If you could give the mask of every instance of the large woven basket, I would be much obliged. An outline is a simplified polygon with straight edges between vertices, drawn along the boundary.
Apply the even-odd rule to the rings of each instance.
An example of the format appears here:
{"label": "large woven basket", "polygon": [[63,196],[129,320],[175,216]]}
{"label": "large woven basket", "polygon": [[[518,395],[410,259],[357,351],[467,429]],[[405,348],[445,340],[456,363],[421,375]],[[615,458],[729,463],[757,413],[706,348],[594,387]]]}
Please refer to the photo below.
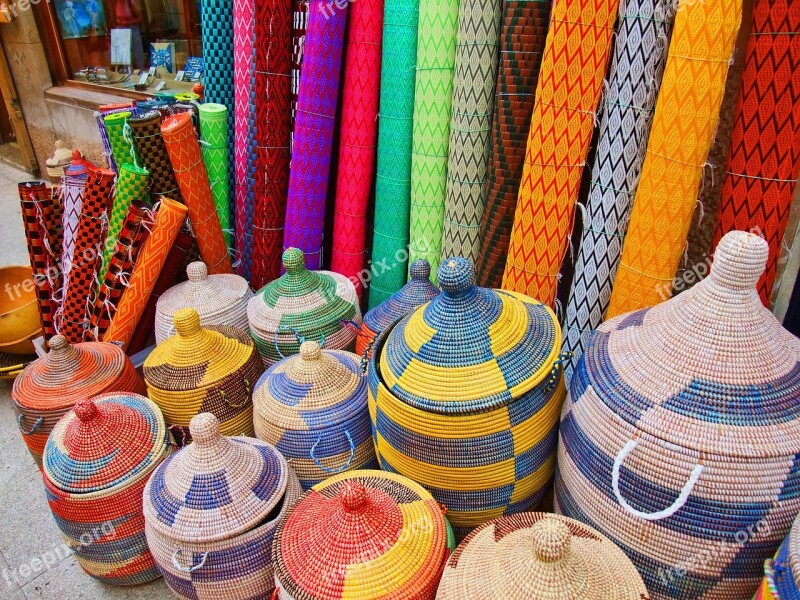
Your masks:
{"label": "large woven basket", "polygon": [[276,528],[301,493],[299,481],[285,460],[272,446],[255,439],[244,437],[221,437],[217,419],[208,412],[192,418],[190,426],[193,442],[164,461],[149,480],[144,492],[145,530],[149,546],[158,566],[171,590],[180,597],[195,600],[230,600],[268,598],[274,587],[272,552],[272,543]]}
{"label": "large woven basket", "polygon": [[248,315],[250,330],[266,366],[270,366],[282,358],[298,353],[301,340],[319,341],[325,348],[341,350],[353,350],[356,333],[346,324],[351,321],[360,326],[361,318],[358,298],[353,283],[340,274],[324,271],[310,271],[305,268],[303,252],[296,248],[288,248],[283,254],[284,275],[262,288],[248,304]]}
{"label": "large woven basket", "polygon": [[105,583],[120,585],[135,585],[161,577],[147,546],[142,508],[142,495],[146,482],[154,470],[171,452],[170,438],[160,410],[156,405],[145,397],[130,393],[111,393],[78,402],[73,410],[61,419],[49,437],[44,454],[44,479],[49,504],[66,544],[74,551],[77,561],[86,572]]}
{"label": "large woven basket", "polygon": [[499,518],[476,529],[461,543],[447,564],[436,596],[437,600],[488,599],[516,600],[646,600],[650,597],[640,576],[625,554],[607,538],[591,528],[575,520],[546,513],[520,513]]}
{"label": "large woven basket", "polygon": [[259,381],[253,394],[254,414],[254,426],[257,437],[273,445],[290,461],[305,490],[333,474],[349,470],[377,467],[367,402],[367,382],[358,356],[344,351],[321,350],[317,342],[306,341],[301,345],[299,354],[286,358],[269,368]]}
{"label": "large woven basket", "polygon": [[378,457],[382,468],[405,475],[425,486],[448,510],[448,517],[458,535],[466,535],[469,530],[504,514],[529,510],[540,501],[552,477],[555,464],[558,416],[565,393],[558,355],[562,335],[551,309],[525,295],[476,287],[473,263],[460,257],[444,261],[437,272],[442,293],[379,336],[369,370],[370,411],[375,432]]}
{"label": "large woven basket", "polygon": [[653,598],[739,599],[752,597],[761,580],[763,561],[773,555],[800,508],[800,340],[785,331],[760,301],[755,287],[766,261],[769,246],[757,235],[732,231],[718,244],[710,277],[670,301],[609,320],[593,334],[573,376],[562,416],[556,488],[556,510],[589,524],[616,542],[636,564]]}
{"label": "large woven basket", "polygon": [[201,325],[228,325],[247,331],[248,327],[247,310],[247,302],[254,296],[248,284],[242,277],[232,274],[218,274],[209,276],[204,262],[191,262],[186,269],[188,280],[169,289],[158,299],[156,310],[155,327],[156,342],[159,344],[176,333],[173,321],[174,313],[183,308],[193,308],[199,313]]}
{"label": "large woven basket", "polygon": [[424,488],[403,476],[379,471],[362,470],[336,475],[313,487],[290,509],[275,535],[273,546],[277,598],[284,600],[331,600],[349,598],[369,599],[382,598],[425,600],[434,598],[443,567],[449,555],[447,522],[439,505]]}
{"label": "large woven basket", "polygon": [[42,467],[42,455],[48,436],[62,416],[70,410],[77,401],[107,392],[127,392],[145,394],[145,386],[132,364],[118,345],[102,342],[88,342],[70,345],[62,335],[56,335],[50,341],[48,354],[29,365],[14,381],[12,395],[18,426],[24,441],[38,466]]}
{"label": "large woven basket", "polygon": [[173,318],[177,334],[157,346],[144,362],[144,375],[150,398],[159,405],[169,426],[181,429],[181,433],[174,431],[176,437],[188,435],[187,428],[192,418],[202,412],[212,413],[218,418],[223,435],[253,435],[252,410],[252,389],[265,369],[251,338],[241,329],[223,325],[201,327],[199,315],[193,308],[177,310]]}
{"label": "large woven basket", "polygon": [[796,519],[789,533],[780,547],[774,559],[767,559],[764,564],[764,578],[753,600],[795,600],[800,599],[800,519]]}

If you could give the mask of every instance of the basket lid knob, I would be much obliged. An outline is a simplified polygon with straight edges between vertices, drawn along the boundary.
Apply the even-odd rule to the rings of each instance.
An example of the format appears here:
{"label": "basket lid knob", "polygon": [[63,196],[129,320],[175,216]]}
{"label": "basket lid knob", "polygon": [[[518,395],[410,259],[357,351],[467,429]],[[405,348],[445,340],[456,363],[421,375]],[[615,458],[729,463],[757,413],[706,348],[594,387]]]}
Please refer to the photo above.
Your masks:
{"label": "basket lid knob", "polygon": [[550,563],[559,561],[567,555],[570,549],[571,533],[567,525],[557,519],[551,518],[544,518],[532,526],[533,536],[533,544],[535,556],[539,561]]}
{"label": "basket lid knob", "polygon": [[476,282],[474,267],[470,260],[460,257],[453,257],[442,262],[438,270],[437,275],[442,291],[451,296],[457,296],[474,288]]}
{"label": "basket lid knob", "polygon": [[187,274],[189,281],[196,282],[206,280],[208,275],[207,268],[206,264],[200,261],[190,263],[187,267]]}
{"label": "basket lid knob", "polygon": [[742,231],[731,231],[721,239],[715,251],[710,277],[718,286],[733,290],[747,290],[754,289],[765,268],[769,252],[769,247],[766,241],[756,234]]}
{"label": "basket lid knob", "polygon": [[220,437],[219,422],[217,418],[211,413],[199,413],[190,420],[189,428],[193,442],[200,446],[209,445]]}
{"label": "basket lid knob", "polygon": [[75,405],[74,411],[79,420],[83,422],[88,422],[94,419],[98,414],[98,409],[95,403],[92,400],[86,399],[78,401]]}
{"label": "basket lid knob", "polygon": [[343,482],[340,494],[342,504],[346,511],[351,512],[356,512],[360,510],[368,504],[368,499],[366,489],[361,481],[355,479]]}
{"label": "basket lid knob", "polygon": [[321,359],[322,353],[318,342],[314,341],[305,341],[301,344],[299,352],[302,360],[307,361],[315,361]]}
{"label": "basket lid knob", "polygon": [[411,279],[418,280],[429,280],[430,276],[430,265],[428,261],[424,259],[417,259],[411,264],[410,271]]}
{"label": "basket lid knob", "polygon": [[283,265],[287,273],[295,273],[301,271],[305,268],[305,258],[302,250],[293,247],[285,250],[282,259]]}
{"label": "basket lid knob", "polygon": [[68,347],[67,339],[62,335],[59,334],[52,337],[48,344],[51,351],[59,351],[63,350]]}
{"label": "basket lid knob", "polygon": [[191,308],[178,309],[174,315],[173,319],[176,331],[180,336],[187,337],[197,333],[201,331],[200,318],[197,312]]}

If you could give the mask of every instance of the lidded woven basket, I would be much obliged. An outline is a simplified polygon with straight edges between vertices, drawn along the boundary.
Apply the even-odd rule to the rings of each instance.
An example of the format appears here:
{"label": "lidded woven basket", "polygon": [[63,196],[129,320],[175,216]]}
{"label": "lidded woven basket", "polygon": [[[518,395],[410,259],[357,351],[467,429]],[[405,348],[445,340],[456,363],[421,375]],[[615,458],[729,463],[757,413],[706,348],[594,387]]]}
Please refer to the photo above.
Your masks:
{"label": "lidded woven basket", "polygon": [[282,358],[298,353],[301,341],[306,339],[320,342],[325,348],[341,350],[353,350],[356,333],[347,325],[348,320],[360,325],[361,317],[358,298],[353,284],[349,279],[337,273],[325,271],[310,271],[306,269],[303,252],[296,248],[288,248],[283,254],[284,275],[262,288],[248,304],[248,315],[250,330],[266,366],[270,366]]}
{"label": "lidded woven basket", "polygon": [[768,246],[760,237],[744,232],[730,232],[719,242],[710,275],[691,289],[662,304],[611,319],[593,333],[575,371],[562,416],[556,487],[556,508],[561,513],[588,523],[609,537],[633,559],[654,599],[687,597],[729,599],[751,597],[761,581],[763,561],[773,555],[800,508],[800,340],[788,333],[761,303],[755,288],[768,256]]}
{"label": "lidded woven basket", "polygon": [[201,327],[199,314],[193,308],[179,309],[173,317],[177,334],[157,346],[144,363],[144,375],[150,398],[156,402],[163,412],[168,425],[182,428],[184,436],[191,418],[202,412],[212,413],[218,418],[223,435],[252,435],[252,389],[265,369],[252,340],[246,332],[235,327],[220,325]]}
{"label": "lidded woven basket", "polygon": [[170,437],[160,410],[151,400],[137,394],[115,392],[80,401],[55,426],[45,446],[43,471],[48,503],[66,543],[74,551],[77,561],[86,572],[105,583],[120,585],[135,585],[156,579],[161,576],[155,565],[145,538],[142,496],[146,482],[155,469],[172,451]]}
{"label": "lidded woven basket", "polygon": [[424,485],[448,510],[448,517],[457,533],[463,534],[493,518],[530,509],[540,501],[554,470],[558,417],[565,392],[559,356],[561,333],[553,311],[537,301],[521,294],[477,287],[472,263],[461,257],[443,261],[437,273],[442,293],[386,331],[377,340],[369,371],[370,410],[376,437],[377,456],[384,469],[400,473]]}
{"label": "lidded woven basket", "polygon": [[800,598],[800,519],[796,518],[790,532],[780,546],[774,559],[767,559],[764,564],[764,578],[753,600],[795,600]]}
{"label": "lidded woven basket", "polygon": [[444,564],[448,556],[448,526],[440,506],[423,487],[406,478],[389,472],[362,470],[336,475],[313,487],[290,509],[275,535],[273,546],[277,598],[284,600],[330,600],[348,598],[389,598],[424,600],[434,598]]}
{"label": "lidded woven basket", "polygon": [[292,469],[274,447],[253,438],[241,437],[222,437],[218,420],[211,413],[203,413],[192,418],[190,429],[193,442],[164,461],[149,480],[144,492],[144,510],[147,540],[157,564],[171,590],[180,597],[194,599],[231,599],[268,598],[274,587],[272,555],[272,541],[276,528],[302,491]]}
{"label": "lidded woven basket", "polygon": [[145,386],[132,364],[121,348],[114,344],[103,342],[86,342],[70,345],[62,335],[56,335],[49,342],[50,350],[47,355],[33,362],[13,381],[12,396],[19,429],[30,452],[38,466],[42,467],[42,454],[49,434],[62,416],[70,410],[77,401],[104,393],[117,391],[145,394]]}
{"label": "lidded woven basket", "polygon": [[180,283],[167,290],[158,300],[156,309],[155,330],[156,343],[160,343],[176,333],[173,321],[174,313],[183,308],[194,308],[200,316],[201,325],[229,325],[248,331],[247,304],[253,294],[244,278],[233,274],[218,274],[209,276],[204,262],[191,262],[186,269],[188,281]]}
{"label": "lidded woven basket", "polygon": [[499,518],[476,529],[461,543],[446,565],[436,598],[440,600],[484,599],[493,598],[508,600],[647,600],[649,596],[640,575],[625,554],[607,538],[584,524],[569,518],[543,513],[520,513]]}
{"label": "lidded woven basket", "polygon": [[345,351],[322,350],[317,342],[306,341],[301,345],[299,354],[284,359],[269,368],[259,381],[253,394],[254,414],[254,426],[257,437],[275,446],[291,463],[305,490],[333,474],[349,470],[377,467],[367,402],[367,381],[358,356]]}
{"label": "lidded woven basket", "polygon": [[365,314],[356,341],[356,354],[363,356],[370,346],[384,329],[416,308],[426,303],[439,294],[439,288],[430,282],[430,264],[424,259],[417,259],[410,266],[410,279],[403,287],[380,304],[369,311]]}

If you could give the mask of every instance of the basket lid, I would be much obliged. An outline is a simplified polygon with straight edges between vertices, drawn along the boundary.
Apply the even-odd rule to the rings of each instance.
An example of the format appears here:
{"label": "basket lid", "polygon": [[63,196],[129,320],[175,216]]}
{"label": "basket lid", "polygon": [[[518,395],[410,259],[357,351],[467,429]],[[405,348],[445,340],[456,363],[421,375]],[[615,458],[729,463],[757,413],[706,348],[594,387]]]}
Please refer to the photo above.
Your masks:
{"label": "basket lid", "polygon": [[426,490],[409,479],[393,473],[367,470],[357,470],[334,476],[312,487],[290,510],[276,532],[273,548],[276,580],[290,596],[299,600],[309,598],[321,599],[393,597],[404,598],[432,597],[447,553],[447,528],[441,508]]}
{"label": "basket lid", "polygon": [[108,393],[89,399],[80,400],[56,425],[50,435],[44,450],[43,463],[45,476],[59,489],[73,493],[85,493],[108,489],[134,478],[162,460],[169,446],[169,435],[160,409],[146,397],[131,393]]}
{"label": "basket lid", "polygon": [[795,587],[800,588],[800,516],[794,521],[789,534],[789,545],[788,552],[789,564],[792,571],[793,578],[795,583]]}
{"label": "basket lid", "polygon": [[425,259],[417,259],[411,264],[409,281],[403,287],[380,304],[366,313],[364,317],[364,324],[375,333],[379,333],[399,318],[406,315],[414,309],[426,303],[439,294],[439,288],[430,282],[430,264]]}
{"label": "basket lid", "polygon": [[441,413],[469,413],[503,406],[526,393],[550,376],[561,346],[561,333],[555,315],[547,306],[522,294],[478,287],[472,262],[463,258],[451,258],[440,264],[438,278],[442,293],[400,321],[389,334],[380,356],[381,374],[386,385],[399,399],[416,408]]}
{"label": "basket lid", "polygon": [[214,384],[243,366],[250,358],[255,350],[253,342],[245,332],[229,326],[210,326],[206,328],[201,327],[199,314],[192,308],[184,308],[175,312],[173,321],[177,334],[158,345],[150,354],[145,361],[143,370],[146,382],[151,386],[163,390],[179,391],[202,388]]}
{"label": "basket lid", "polygon": [[499,518],[476,529],[458,546],[445,567],[437,597],[441,599],[484,598],[501,598],[509,600],[531,600],[541,598],[564,600],[646,600],[649,596],[640,575],[626,555],[607,538],[588,526],[567,517],[542,513],[520,513]]}
{"label": "basket lid", "polygon": [[795,453],[798,445],[786,441],[800,439],[800,340],[785,330],[760,300],[755,286],[764,269],[769,251],[767,243],[757,235],[734,230],[723,237],[716,249],[714,262],[709,276],[689,290],[657,306],[618,316],[604,324],[591,336],[571,382],[571,399],[577,403],[589,387],[620,418],[659,439],[701,452],[744,457],[776,457]]}
{"label": "basket lid", "polygon": [[193,442],[168,458],[158,467],[147,484],[144,494],[144,512],[147,523],[168,538],[186,542],[211,542],[230,538],[250,530],[266,519],[283,499],[288,484],[288,466],[284,458],[270,445],[252,438],[242,437],[225,437],[220,434],[218,419],[210,413],[201,413],[192,418],[189,427]]}
{"label": "basket lid", "polygon": [[352,353],[341,351],[322,350],[317,342],[307,341],[301,345],[299,354],[285,358],[268,369],[257,384],[253,396],[254,408],[264,420],[287,430],[308,430],[310,423],[317,427],[337,425],[351,419],[354,414],[365,411],[367,403],[367,382],[358,357]]}
{"label": "basket lid", "polygon": [[33,362],[15,379],[12,394],[16,402],[24,407],[39,410],[54,410],[71,407],[79,400],[97,395],[111,388],[124,371],[129,361],[123,350],[115,344],[104,342],[85,342],[72,345],[67,342],[65,336],[57,335],[50,339],[47,355]]}

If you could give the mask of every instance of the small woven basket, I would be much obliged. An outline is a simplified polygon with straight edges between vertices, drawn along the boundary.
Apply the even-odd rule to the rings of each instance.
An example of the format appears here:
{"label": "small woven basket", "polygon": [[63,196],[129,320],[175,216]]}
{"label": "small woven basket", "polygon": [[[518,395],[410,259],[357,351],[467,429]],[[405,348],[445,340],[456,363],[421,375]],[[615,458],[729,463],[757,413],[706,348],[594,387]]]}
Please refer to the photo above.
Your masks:
{"label": "small woven basket", "polygon": [[247,310],[247,303],[254,296],[248,284],[242,277],[232,274],[224,274],[208,275],[205,263],[199,262],[191,262],[186,269],[188,281],[175,285],[164,293],[157,301],[155,324],[155,334],[157,345],[176,333],[173,321],[174,313],[183,308],[193,308],[199,313],[201,326],[216,325],[228,325],[247,331],[248,327]]}
{"label": "small woven basket", "polygon": [[107,392],[127,392],[145,394],[145,386],[132,364],[120,347],[114,344],[102,342],[87,342],[70,345],[63,336],[56,335],[49,342],[50,350],[46,356],[33,362],[16,378],[11,393],[17,418],[17,423],[25,443],[38,466],[42,467],[42,455],[48,436],[62,416],[68,412],[77,401]]}
{"label": "small woven basket", "polygon": [[288,357],[269,368],[259,381],[253,394],[254,414],[254,426],[257,437],[273,445],[290,461],[305,490],[331,475],[349,470],[377,467],[367,402],[367,383],[358,356],[344,351],[321,350],[317,342],[303,342],[299,355]]}
{"label": "small woven basket", "polygon": [[156,405],[145,397],[129,393],[111,393],[98,396],[91,400],[81,400],[61,419],[52,432],[45,447],[43,472],[48,502],[66,544],[74,551],[77,561],[87,573],[105,583],[117,585],[134,585],[144,583],[160,577],[146,542],[142,506],[142,495],[146,482],[155,469],[171,452],[170,438],[160,410]]}
{"label": "small woven basket", "polygon": [[277,527],[301,493],[299,481],[283,457],[270,445],[248,437],[221,437],[217,418],[208,413],[202,413],[191,420],[190,429],[193,442],[164,461],[149,480],[144,492],[145,532],[152,554],[169,587],[179,597],[195,600],[240,600],[269,597],[273,589],[272,541]]}
{"label": "small woven basket", "polygon": [[753,600],[800,600],[800,518],[796,518],[790,532],[781,545],[774,559],[767,559],[764,564],[764,578]]}
{"label": "small woven basket", "polygon": [[441,508],[426,490],[406,477],[379,471],[362,470],[336,475],[313,487],[290,509],[275,535],[273,546],[275,573],[276,597],[282,600],[332,600],[348,598],[387,598],[425,600],[434,598],[444,564],[449,555],[447,523]]}
{"label": "small woven basket", "polygon": [[201,327],[199,314],[193,308],[179,309],[173,317],[177,334],[156,347],[144,362],[144,375],[150,398],[156,402],[163,412],[167,423],[171,428],[180,428],[184,437],[188,435],[187,428],[191,419],[201,412],[211,413],[218,417],[223,435],[253,435],[252,408],[252,389],[265,369],[251,338],[242,330],[225,325]]}
{"label": "small woven basket", "polygon": [[757,235],[736,231],[725,236],[717,247],[711,274],[693,288],[662,304],[611,319],[592,334],[573,376],[561,420],[555,500],[557,512],[592,525],[623,549],[639,570],[653,598],[739,599],[752,597],[762,580],[764,560],[773,556],[800,509],[800,341],[784,329],[760,301],[755,287],[768,256],[768,245]]}
{"label": "small woven basket", "polygon": [[347,323],[351,322],[359,326],[361,322],[359,302],[354,285],[345,277],[339,274],[325,271],[310,271],[305,268],[303,252],[296,248],[288,248],[283,255],[284,275],[264,287],[249,301],[247,310],[251,334],[267,367],[283,358],[298,353],[302,340],[317,341],[327,349],[353,351],[356,334]]}

